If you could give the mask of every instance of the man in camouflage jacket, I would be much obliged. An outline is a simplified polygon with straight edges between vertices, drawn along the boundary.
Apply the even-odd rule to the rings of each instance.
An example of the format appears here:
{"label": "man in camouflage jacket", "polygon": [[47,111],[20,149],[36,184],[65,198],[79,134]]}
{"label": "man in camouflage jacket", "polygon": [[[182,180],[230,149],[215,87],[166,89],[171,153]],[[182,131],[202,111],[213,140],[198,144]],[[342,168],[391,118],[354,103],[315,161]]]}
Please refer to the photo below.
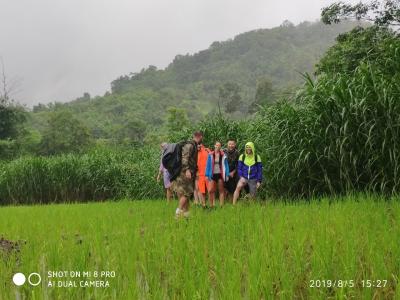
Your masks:
{"label": "man in camouflage jacket", "polygon": [[201,143],[203,138],[203,134],[198,131],[193,134],[193,140],[184,144],[182,148],[182,152],[181,169],[180,175],[173,182],[173,190],[177,193],[179,201],[179,206],[176,211],[177,218],[182,215],[186,217],[188,216],[189,206],[189,200],[192,195],[194,191],[194,186],[197,169],[197,145]]}

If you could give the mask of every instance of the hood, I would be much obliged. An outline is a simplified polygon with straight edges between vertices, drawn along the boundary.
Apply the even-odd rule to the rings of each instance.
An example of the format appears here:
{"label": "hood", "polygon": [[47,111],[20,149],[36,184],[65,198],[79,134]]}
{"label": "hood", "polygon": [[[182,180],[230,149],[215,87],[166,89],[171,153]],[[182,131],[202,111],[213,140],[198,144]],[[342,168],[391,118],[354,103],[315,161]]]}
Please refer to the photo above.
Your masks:
{"label": "hood", "polygon": [[245,147],[249,147],[248,146],[252,149],[252,153],[251,155],[247,154],[246,149],[245,152],[244,157],[245,157],[244,161],[245,165],[250,166],[254,165],[256,163],[255,156],[255,148],[254,143],[250,142],[246,143]]}
{"label": "hood", "polygon": [[[252,150],[253,154],[249,156],[251,156],[255,155],[255,147],[253,142],[247,142],[245,146],[245,148],[249,146]],[[247,156],[247,153],[246,154]]]}

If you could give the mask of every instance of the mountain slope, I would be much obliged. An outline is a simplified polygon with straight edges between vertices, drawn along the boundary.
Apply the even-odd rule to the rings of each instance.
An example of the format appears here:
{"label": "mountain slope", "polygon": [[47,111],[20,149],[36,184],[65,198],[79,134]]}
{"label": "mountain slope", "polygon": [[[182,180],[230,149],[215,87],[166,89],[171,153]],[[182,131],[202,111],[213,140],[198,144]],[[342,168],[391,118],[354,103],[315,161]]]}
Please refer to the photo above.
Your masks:
{"label": "mountain slope", "polygon": [[271,81],[275,90],[281,90],[298,85],[302,80],[299,72],[312,72],[314,66],[327,48],[331,46],[338,34],[348,31],[357,24],[353,22],[345,22],[337,25],[327,26],[319,22],[313,23],[305,22],[295,26],[285,21],[281,26],[270,29],[260,29],[237,35],[234,39],[222,42],[215,42],[207,49],[191,55],[178,55],[165,70],[159,70],[152,65],[138,73],[122,76],[111,83],[111,93],[93,98],[86,96],[64,104],[56,103],[49,106],[35,106],[31,121],[33,126],[40,129],[46,126],[46,117],[50,111],[67,110],[72,111],[76,117],[86,123],[96,137],[111,138],[122,129],[133,125],[131,120],[142,121],[145,127],[160,127],[165,120],[166,107],[177,106],[186,109],[190,119],[195,121],[216,108],[219,98],[219,89],[225,82],[232,82],[240,86],[240,94],[243,104],[239,116],[245,116],[248,105],[254,101],[257,80],[265,78]]}

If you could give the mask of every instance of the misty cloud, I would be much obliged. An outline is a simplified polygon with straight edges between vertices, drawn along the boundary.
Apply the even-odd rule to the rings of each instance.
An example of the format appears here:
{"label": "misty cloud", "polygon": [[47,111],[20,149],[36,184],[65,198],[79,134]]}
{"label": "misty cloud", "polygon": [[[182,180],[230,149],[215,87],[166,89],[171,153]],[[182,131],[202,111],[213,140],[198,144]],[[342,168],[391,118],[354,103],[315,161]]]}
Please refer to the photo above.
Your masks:
{"label": "misty cloud", "polygon": [[266,0],[168,0],[139,1],[129,0],[0,0],[0,54],[3,58],[8,76],[14,78],[20,78],[20,91],[13,96],[22,103],[30,105],[40,102],[45,103],[52,101],[68,101],[80,96],[85,92],[95,95],[102,94],[109,89],[110,82],[121,75],[139,71],[150,64],[162,68],[166,67],[172,60],[176,54],[192,53],[208,47],[213,41],[231,38],[240,33],[259,28],[267,28],[279,25],[287,18],[295,24],[305,20],[313,21],[318,19],[322,7],[332,2],[325,0],[280,1]]}

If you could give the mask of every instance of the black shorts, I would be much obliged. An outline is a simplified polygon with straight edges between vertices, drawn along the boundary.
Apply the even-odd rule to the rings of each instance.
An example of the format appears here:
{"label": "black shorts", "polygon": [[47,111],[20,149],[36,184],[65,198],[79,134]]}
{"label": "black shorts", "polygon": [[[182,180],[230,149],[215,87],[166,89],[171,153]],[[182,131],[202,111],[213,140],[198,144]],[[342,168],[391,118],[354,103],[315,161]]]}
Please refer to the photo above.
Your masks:
{"label": "black shorts", "polygon": [[221,178],[222,180],[221,174],[213,174],[212,179],[213,181],[218,182]]}
{"label": "black shorts", "polygon": [[225,187],[225,189],[229,192],[227,193],[233,194],[237,186],[238,181],[238,177],[236,176],[232,177],[234,178],[229,177],[228,181],[224,183]]}

